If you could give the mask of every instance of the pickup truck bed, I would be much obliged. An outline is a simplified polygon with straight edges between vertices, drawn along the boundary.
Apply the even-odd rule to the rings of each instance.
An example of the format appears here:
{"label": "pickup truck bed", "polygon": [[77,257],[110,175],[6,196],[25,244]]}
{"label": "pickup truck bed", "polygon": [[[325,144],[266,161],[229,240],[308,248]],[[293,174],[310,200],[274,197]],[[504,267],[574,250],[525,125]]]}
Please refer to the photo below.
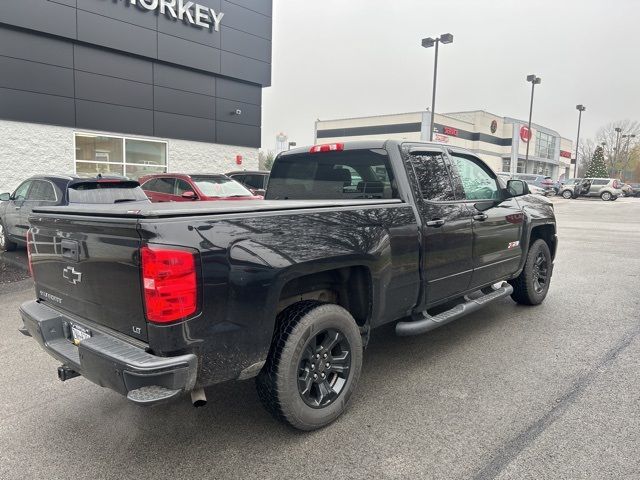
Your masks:
{"label": "pickup truck bed", "polygon": [[344,409],[359,376],[364,346],[372,328],[402,319],[396,330],[402,335],[422,333],[508,295],[523,304],[540,304],[548,291],[556,245],[554,211],[548,200],[527,195],[526,184],[515,181],[507,187],[478,159],[467,152],[447,149],[441,145],[388,142],[358,143],[292,150],[277,157],[265,201],[171,203],[139,205],[80,205],[36,209],[30,219],[28,249],[38,298],[22,306],[23,330],[63,363],[59,375],[63,381],[79,374],[119,392],[140,405],[160,403],[188,391],[201,404],[203,388],[223,381],[257,377],[258,393],[268,411],[301,430],[318,428],[334,420]]}

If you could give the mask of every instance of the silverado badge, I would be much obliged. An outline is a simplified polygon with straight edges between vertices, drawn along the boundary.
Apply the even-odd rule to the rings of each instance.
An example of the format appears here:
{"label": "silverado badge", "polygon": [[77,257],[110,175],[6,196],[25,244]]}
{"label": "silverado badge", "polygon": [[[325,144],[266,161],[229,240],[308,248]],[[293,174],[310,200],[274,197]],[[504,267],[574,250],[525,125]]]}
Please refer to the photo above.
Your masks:
{"label": "silverado badge", "polygon": [[74,267],[68,266],[63,269],[63,276],[70,284],[76,285],[82,281],[82,273],[76,271]]}

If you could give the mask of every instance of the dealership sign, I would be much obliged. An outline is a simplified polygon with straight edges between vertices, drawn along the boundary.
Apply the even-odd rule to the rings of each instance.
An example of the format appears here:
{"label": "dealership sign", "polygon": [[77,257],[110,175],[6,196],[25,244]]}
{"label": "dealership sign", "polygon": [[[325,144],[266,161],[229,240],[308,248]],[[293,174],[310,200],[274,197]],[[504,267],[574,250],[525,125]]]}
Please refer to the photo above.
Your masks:
{"label": "dealership sign", "polygon": [[454,136],[458,137],[458,131],[456,128],[444,126],[443,131],[445,135]]}
{"label": "dealership sign", "polygon": [[129,4],[138,6],[143,9],[151,11],[159,11],[160,14],[167,15],[174,19],[186,22],[192,25],[208,29],[212,27],[215,31],[219,31],[220,24],[224,14],[213,9],[191,1],[183,0],[112,0],[115,2],[122,1]]}
{"label": "dealership sign", "polygon": [[532,136],[531,131],[528,127],[524,126],[522,126],[520,130],[520,137],[523,142],[527,142],[528,143]]}

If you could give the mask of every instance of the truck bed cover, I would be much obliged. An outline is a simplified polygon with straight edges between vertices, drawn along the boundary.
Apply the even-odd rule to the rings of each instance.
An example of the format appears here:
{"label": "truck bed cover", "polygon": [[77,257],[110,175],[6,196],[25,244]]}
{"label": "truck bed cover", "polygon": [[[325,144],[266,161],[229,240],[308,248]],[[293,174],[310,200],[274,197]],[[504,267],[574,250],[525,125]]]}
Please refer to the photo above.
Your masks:
{"label": "truck bed cover", "polygon": [[114,204],[76,204],[68,206],[54,207],[34,207],[33,214],[50,214],[142,219],[147,218],[164,218],[215,215],[223,215],[291,210],[338,208],[346,208],[351,207],[402,204],[402,200],[361,199],[363,200],[276,200],[236,201],[185,202],[137,204],[133,205],[128,203]]}

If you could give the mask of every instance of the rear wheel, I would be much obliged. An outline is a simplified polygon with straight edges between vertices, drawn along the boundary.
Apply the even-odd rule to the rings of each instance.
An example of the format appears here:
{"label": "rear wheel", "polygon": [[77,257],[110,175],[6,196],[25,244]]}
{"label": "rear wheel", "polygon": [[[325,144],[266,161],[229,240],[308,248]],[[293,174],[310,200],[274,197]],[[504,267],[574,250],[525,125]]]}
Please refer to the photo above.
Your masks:
{"label": "rear wheel", "polygon": [[2,222],[0,222],[0,252],[5,251],[11,251],[16,250],[17,244],[9,239],[7,231],[4,226]]}
{"label": "rear wheel", "polygon": [[562,193],[562,197],[566,199],[571,199],[573,195],[573,192],[570,190],[564,190]]}
{"label": "rear wheel", "polygon": [[263,405],[275,418],[301,430],[313,430],[326,426],[342,414],[357,383],[362,365],[362,341],[359,329],[353,317],[340,306],[313,301],[303,301],[288,307],[277,318],[278,323],[267,362],[256,380],[258,395]]}
{"label": "rear wheel", "polygon": [[536,239],[530,247],[527,256],[524,269],[516,279],[509,281],[514,290],[511,295],[512,299],[518,303],[525,305],[536,305],[542,303],[548,293],[552,272],[552,260],[549,248],[546,242],[541,239]]}
{"label": "rear wheel", "polygon": [[609,201],[613,198],[612,197],[611,193],[607,192],[603,192],[600,196],[603,201]]}

